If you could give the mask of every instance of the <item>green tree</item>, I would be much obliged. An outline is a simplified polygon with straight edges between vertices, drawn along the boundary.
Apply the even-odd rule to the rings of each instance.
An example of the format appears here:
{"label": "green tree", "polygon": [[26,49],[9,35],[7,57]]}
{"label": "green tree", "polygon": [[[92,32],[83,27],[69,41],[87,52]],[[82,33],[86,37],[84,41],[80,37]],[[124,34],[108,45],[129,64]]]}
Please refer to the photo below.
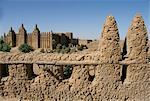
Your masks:
{"label": "green tree", "polygon": [[30,45],[29,46],[26,42],[25,44],[20,45],[19,49],[21,52],[28,53],[34,50],[33,49]]}
{"label": "green tree", "polygon": [[57,43],[55,39],[53,39],[52,42],[53,49],[56,49]]}
{"label": "green tree", "polygon": [[1,38],[0,40],[0,51],[6,52],[10,52],[11,49],[10,45],[6,44]]}
{"label": "green tree", "polygon": [[0,44],[3,44],[4,42],[1,37],[0,39]]}
{"label": "green tree", "polygon": [[10,45],[9,45],[5,43],[3,43],[2,46],[2,51],[5,52],[10,52],[11,48]]}
{"label": "green tree", "polygon": [[57,44],[55,52],[56,51],[58,53],[60,53],[62,48],[62,45],[61,44]]}
{"label": "green tree", "polygon": [[57,44],[56,49],[62,49],[62,45],[61,44]]}

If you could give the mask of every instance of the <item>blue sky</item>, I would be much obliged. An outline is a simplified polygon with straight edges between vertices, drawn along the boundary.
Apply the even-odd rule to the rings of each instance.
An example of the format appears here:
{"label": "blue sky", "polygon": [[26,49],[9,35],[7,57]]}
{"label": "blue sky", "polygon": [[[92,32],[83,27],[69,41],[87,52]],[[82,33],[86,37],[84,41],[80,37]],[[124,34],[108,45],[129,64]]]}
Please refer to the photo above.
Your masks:
{"label": "blue sky", "polygon": [[72,32],[74,33],[74,37],[78,37],[84,39],[97,39],[101,33],[103,24],[105,20],[106,16],[111,15],[115,16],[119,29],[121,39],[125,39],[124,38],[127,32],[129,26],[133,18],[136,13],[140,13],[143,17],[145,21],[147,28],[150,28],[150,0],[0,0],[0,35],[1,35],[5,32],[7,33],[11,26],[12,26],[16,33],[18,30],[19,26],[23,23],[28,33],[32,32],[35,25],[37,23],[39,27],[41,32],[45,32],[53,30],[53,32]]}

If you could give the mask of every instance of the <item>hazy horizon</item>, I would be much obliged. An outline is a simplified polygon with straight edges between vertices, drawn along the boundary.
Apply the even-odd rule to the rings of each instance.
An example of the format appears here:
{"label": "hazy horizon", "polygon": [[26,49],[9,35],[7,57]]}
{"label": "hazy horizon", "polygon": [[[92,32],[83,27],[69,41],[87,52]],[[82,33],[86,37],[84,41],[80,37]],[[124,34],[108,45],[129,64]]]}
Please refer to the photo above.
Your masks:
{"label": "hazy horizon", "polygon": [[4,31],[6,34],[10,30],[11,25],[17,34],[18,30],[18,29],[21,25],[23,23],[27,31],[27,33],[31,33],[32,32],[35,25],[36,24],[38,24],[38,26],[41,32],[50,32],[51,30],[54,32],[73,32],[75,38],[88,39],[96,39],[99,37],[99,33],[101,33],[103,24],[104,24],[106,16],[110,15],[114,16],[117,22],[120,35],[121,39],[125,37],[132,20],[136,13],[140,13],[143,17],[148,30],[150,31],[150,0],[121,0],[123,1],[117,0],[1,0],[0,3],[0,35],[3,35]]}

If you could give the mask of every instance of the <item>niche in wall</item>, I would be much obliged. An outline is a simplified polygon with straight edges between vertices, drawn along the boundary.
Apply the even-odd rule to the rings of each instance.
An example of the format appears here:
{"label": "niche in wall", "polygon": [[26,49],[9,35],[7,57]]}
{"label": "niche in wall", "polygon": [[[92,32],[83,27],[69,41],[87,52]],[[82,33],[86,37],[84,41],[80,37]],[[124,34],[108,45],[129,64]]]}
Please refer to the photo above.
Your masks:
{"label": "niche in wall", "polygon": [[8,67],[9,66],[5,64],[1,64],[0,67],[0,73],[1,77],[7,77],[9,74]]}

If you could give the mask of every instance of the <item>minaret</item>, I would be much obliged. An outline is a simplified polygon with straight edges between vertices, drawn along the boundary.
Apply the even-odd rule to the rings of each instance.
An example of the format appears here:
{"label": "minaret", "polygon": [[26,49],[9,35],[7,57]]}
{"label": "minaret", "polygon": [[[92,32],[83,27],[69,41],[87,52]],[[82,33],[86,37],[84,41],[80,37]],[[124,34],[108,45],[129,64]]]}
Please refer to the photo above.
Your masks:
{"label": "minaret", "polygon": [[8,34],[7,38],[8,36],[7,42],[10,46],[15,47],[16,45],[16,35],[12,27],[11,27],[8,33]]}
{"label": "minaret", "polygon": [[139,14],[137,14],[133,19],[128,31],[127,36],[127,57],[129,57],[125,60],[137,60],[138,62],[142,62],[142,63],[147,61],[147,57],[148,45],[147,47],[148,41],[148,36],[147,29],[145,25],[144,21],[141,15]]}
{"label": "minaret", "polygon": [[32,47],[35,49],[40,48],[40,31],[36,23],[34,30],[32,34]]}
{"label": "minaret", "polygon": [[19,29],[19,44],[18,42],[19,46],[22,44],[26,43],[27,41],[27,33],[25,29],[23,23]]}

